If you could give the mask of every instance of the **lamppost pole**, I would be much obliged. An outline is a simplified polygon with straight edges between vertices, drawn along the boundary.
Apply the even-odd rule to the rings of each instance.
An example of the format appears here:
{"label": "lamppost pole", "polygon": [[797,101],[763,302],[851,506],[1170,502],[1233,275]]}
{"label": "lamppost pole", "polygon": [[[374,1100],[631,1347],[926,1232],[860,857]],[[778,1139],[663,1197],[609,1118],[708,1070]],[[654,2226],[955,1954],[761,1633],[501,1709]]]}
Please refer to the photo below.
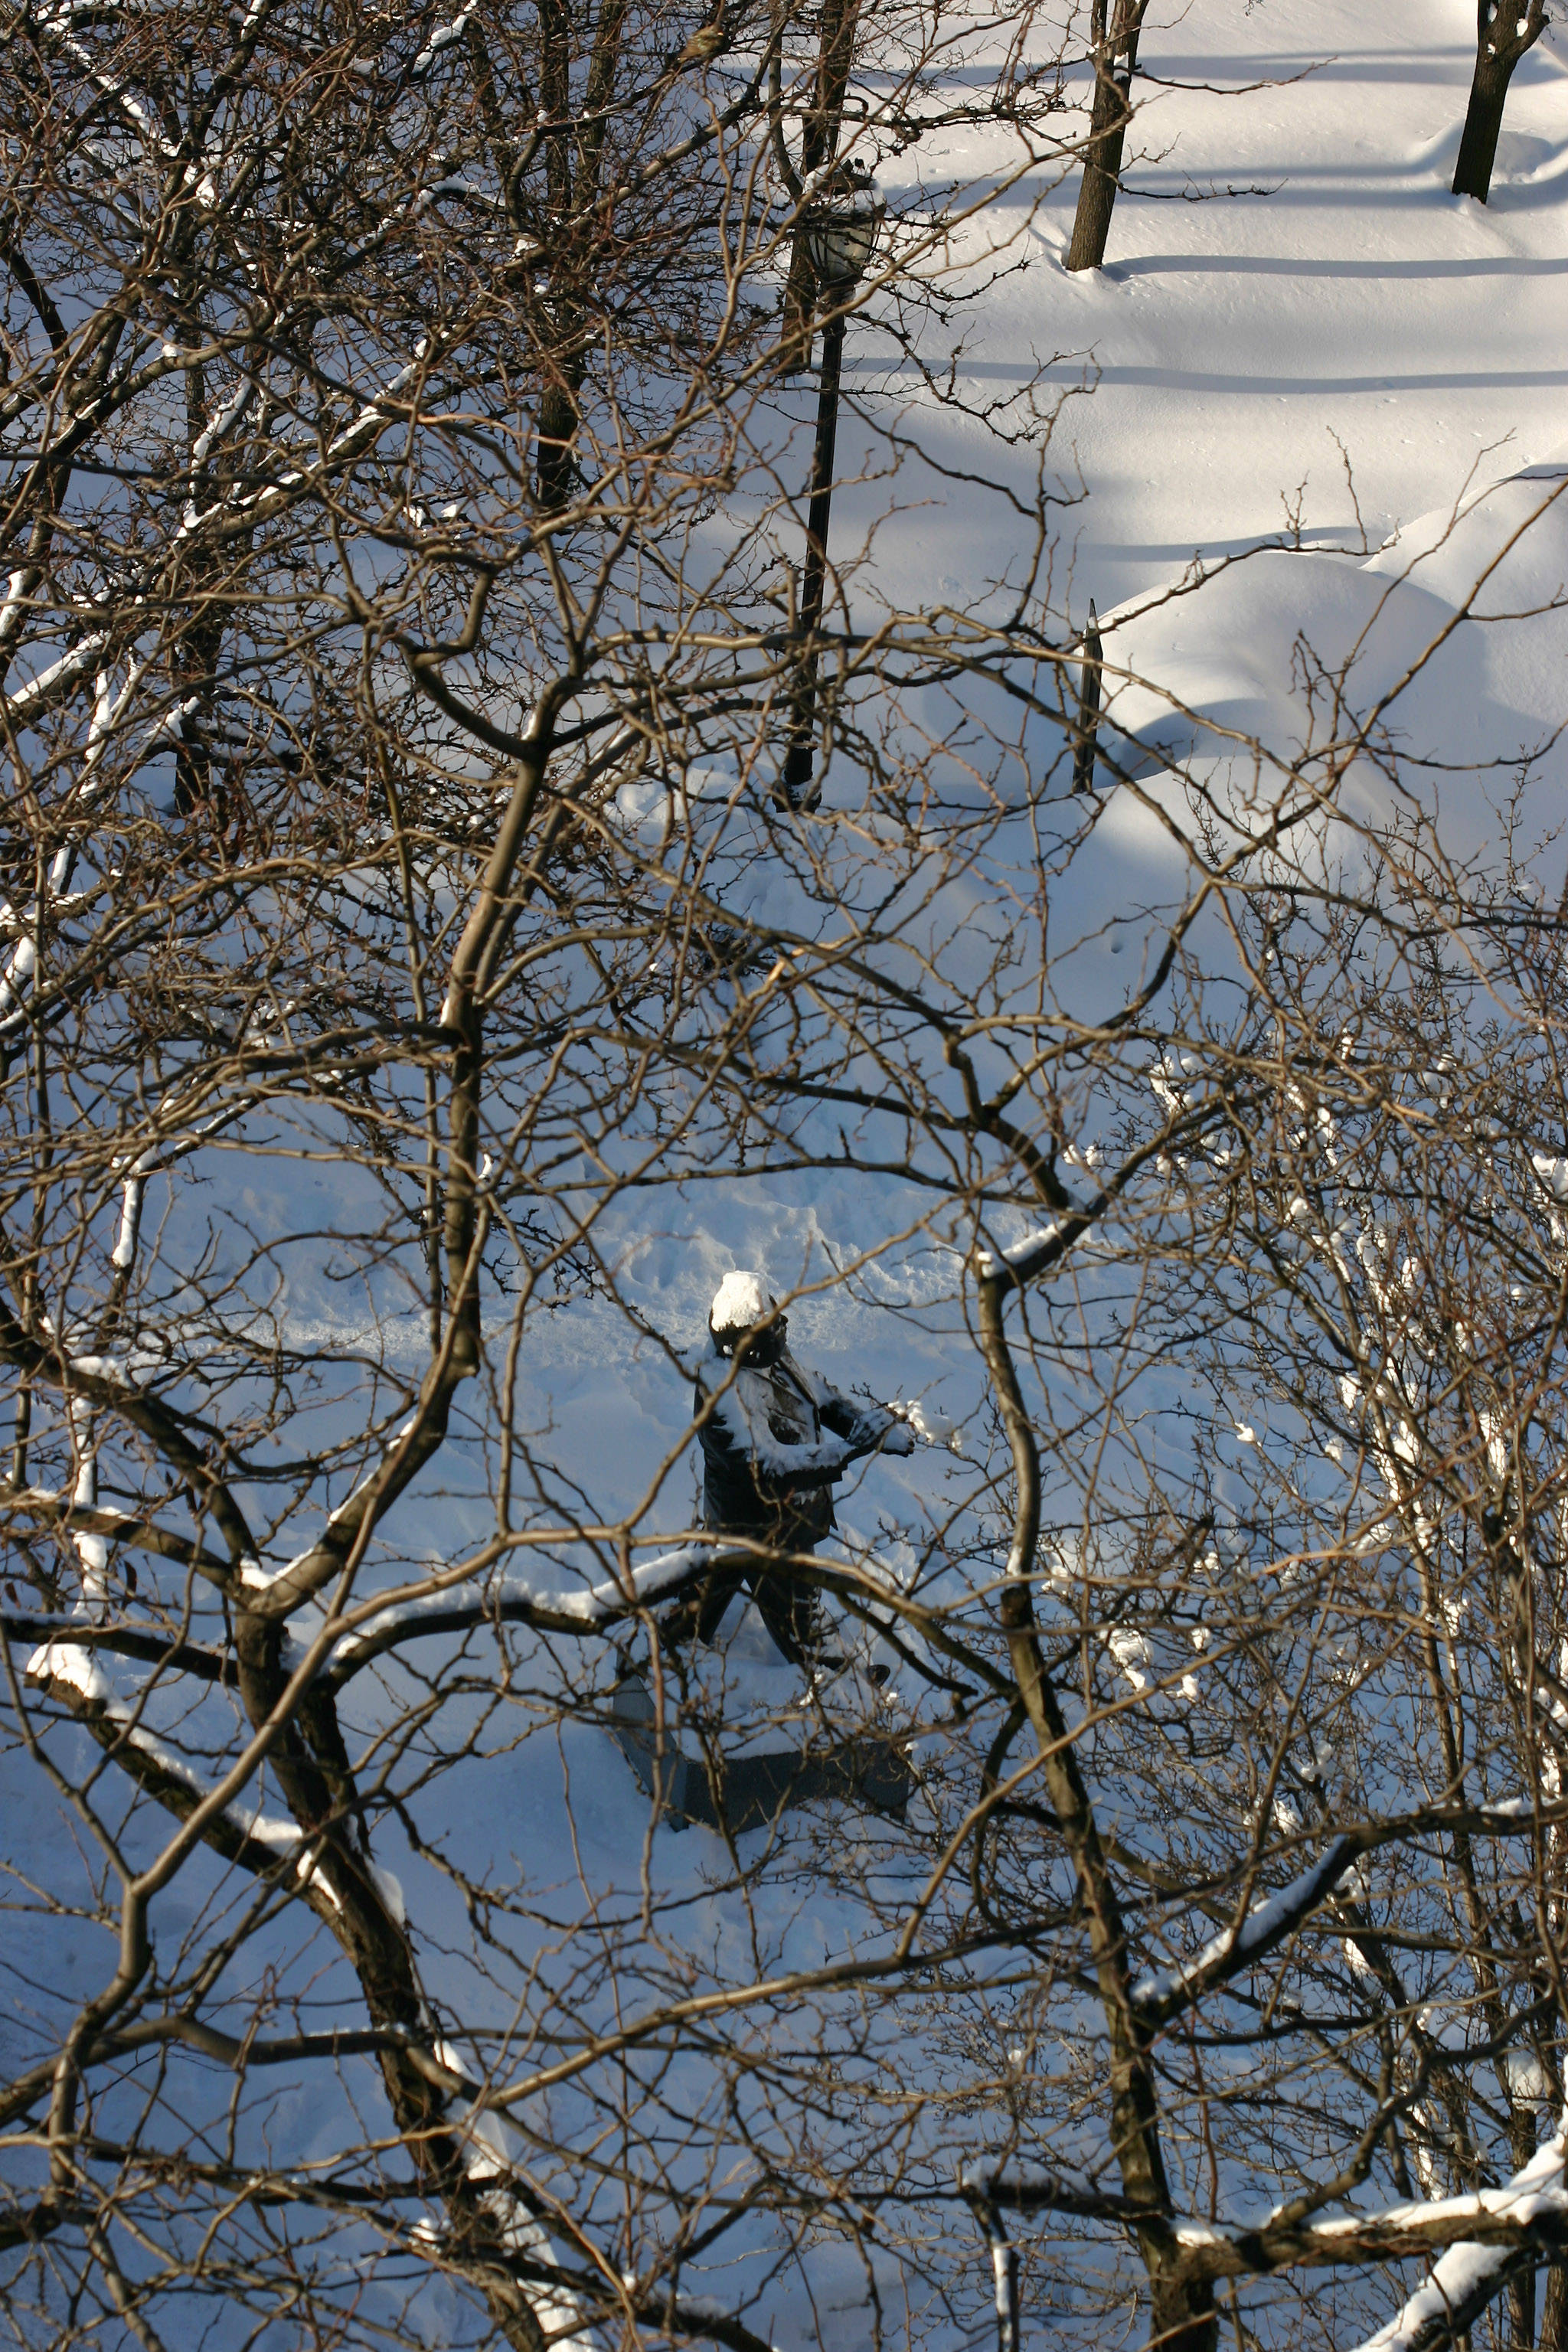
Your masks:
{"label": "lamppost pole", "polygon": [[831,511],[837,421],[846,319],[841,307],[824,329],[819,394],[806,529],[806,548],[798,621],[805,646],[794,683],[788,744],[783,772],[783,794],[789,807],[798,809],[812,806],[818,657],[817,638],[825,594],[827,541]]}
{"label": "lamppost pole", "polygon": [[799,624],[803,645],[791,687],[789,725],[778,793],[784,805],[796,811],[813,807],[819,793],[814,781],[819,635],[825,593],[837,413],[847,299],[872,258],[882,209],[865,167],[848,163],[837,167],[801,224],[817,287],[832,311],[824,328],[817,414],[811,474]]}

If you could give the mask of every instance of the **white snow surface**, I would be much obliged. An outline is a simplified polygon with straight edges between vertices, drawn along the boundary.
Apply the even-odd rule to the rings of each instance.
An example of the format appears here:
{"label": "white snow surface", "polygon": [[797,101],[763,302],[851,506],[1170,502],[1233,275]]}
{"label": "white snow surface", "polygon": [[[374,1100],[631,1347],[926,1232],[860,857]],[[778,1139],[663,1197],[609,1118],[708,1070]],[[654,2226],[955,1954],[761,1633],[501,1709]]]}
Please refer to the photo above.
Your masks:
{"label": "white snow surface", "polygon": [[[1565,58],[1563,29],[1552,27],[1514,75],[1489,205],[1448,194],[1475,45],[1475,13],[1459,0],[1392,0],[1371,18],[1351,0],[1204,1],[1199,7],[1151,9],[1141,46],[1136,116],[1103,272],[1069,276],[1062,268],[1078,187],[1070,173],[1035,223],[1027,269],[998,289],[959,361],[970,391],[995,395],[1038,357],[1068,403],[1058,433],[1069,443],[1089,496],[1065,518],[1077,611],[1095,596],[1102,617],[1180,575],[1193,555],[1234,556],[1282,531],[1299,488],[1302,541],[1318,550],[1360,547],[1357,505],[1372,546],[1453,503],[1473,469],[1486,486],[1547,455],[1561,438]],[[987,581],[995,559],[954,503],[909,516],[903,540],[956,603]],[[924,142],[903,168],[937,174],[946,159]],[[851,341],[846,365],[871,378],[879,358]],[[892,191],[900,166],[887,161],[878,176]]]}

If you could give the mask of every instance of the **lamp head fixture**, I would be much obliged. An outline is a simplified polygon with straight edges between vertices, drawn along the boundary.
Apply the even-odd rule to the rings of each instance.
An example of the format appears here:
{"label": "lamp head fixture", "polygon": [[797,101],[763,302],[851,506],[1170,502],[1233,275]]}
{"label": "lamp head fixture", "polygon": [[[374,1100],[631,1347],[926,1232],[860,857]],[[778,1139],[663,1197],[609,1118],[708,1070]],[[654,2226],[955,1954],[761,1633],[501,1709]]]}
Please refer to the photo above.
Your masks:
{"label": "lamp head fixture", "polygon": [[801,217],[801,231],[816,281],[823,293],[841,298],[854,289],[870,266],[886,207],[865,164],[846,160],[826,177]]}

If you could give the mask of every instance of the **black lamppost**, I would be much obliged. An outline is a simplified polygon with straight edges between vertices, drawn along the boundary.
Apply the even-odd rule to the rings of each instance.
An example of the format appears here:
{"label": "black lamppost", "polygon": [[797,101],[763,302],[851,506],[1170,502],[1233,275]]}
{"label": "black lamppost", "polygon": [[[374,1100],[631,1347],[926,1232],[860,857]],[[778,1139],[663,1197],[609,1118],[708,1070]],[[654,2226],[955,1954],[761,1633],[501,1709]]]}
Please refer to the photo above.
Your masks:
{"label": "black lamppost", "polygon": [[781,796],[784,805],[796,810],[814,806],[817,794],[813,785],[817,667],[816,637],[822,615],[833,478],[835,440],[847,299],[871,262],[884,208],[865,166],[848,162],[835,168],[802,216],[800,226],[820,299],[832,312],[824,329],[818,408],[810,487],[806,551],[799,617],[805,647],[793,685],[787,747],[781,778]]}

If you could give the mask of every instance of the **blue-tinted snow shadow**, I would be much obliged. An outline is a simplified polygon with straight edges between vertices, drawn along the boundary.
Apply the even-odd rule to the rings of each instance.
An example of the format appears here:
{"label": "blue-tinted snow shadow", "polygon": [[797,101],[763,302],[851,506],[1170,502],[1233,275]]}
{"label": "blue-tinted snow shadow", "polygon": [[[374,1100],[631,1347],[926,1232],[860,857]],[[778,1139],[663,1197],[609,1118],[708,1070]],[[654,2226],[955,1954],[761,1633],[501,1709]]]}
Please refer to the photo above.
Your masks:
{"label": "blue-tinted snow shadow", "polygon": [[1547,258],[1505,256],[1456,260],[1433,258],[1409,261],[1383,258],[1367,260],[1309,259],[1237,255],[1172,255],[1152,256],[1108,265],[1101,275],[1112,284],[1152,277],[1192,275],[1257,276],[1382,281],[1387,279],[1460,279],[1510,277],[1531,278],[1568,274],[1568,257]]}
{"label": "blue-tinted snow shadow", "polygon": [[[1291,82],[1309,78],[1336,80],[1451,84],[1462,89],[1470,71],[1475,51],[1468,44],[1431,48],[1419,61],[1392,51],[1308,52],[1250,56],[1233,54],[1205,56],[1185,53],[1163,58],[1144,46],[1140,78],[1161,85],[1230,81],[1247,87],[1268,81]],[[994,66],[943,65],[942,80],[959,87],[990,89],[1003,80]],[[1079,58],[1063,75],[1067,83],[1089,80],[1089,66]],[[889,79],[868,75],[872,86],[894,87]]]}
{"label": "blue-tinted snow shadow", "polygon": [[1203,56],[1185,54],[1166,62],[1145,47],[1142,53],[1143,79],[1177,83],[1311,79],[1317,81],[1452,86],[1463,91],[1473,64],[1474,50],[1469,46],[1435,47],[1417,61],[1405,54],[1371,50],[1331,53],[1305,52],[1251,58],[1225,55]]}
{"label": "blue-tinted snow shadow", "polygon": [[[1274,163],[1266,158],[1208,159],[1200,169],[1141,172],[1136,155],[1119,191],[1118,209],[1142,203],[1202,202],[1263,203],[1274,207],[1329,206],[1363,212],[1369,206],[1438,209],[1463,219],[1475,200],[1453,195],[1449,183],[1460,123],[1415,155],[1378,157],[1364,163],[1335,158],[1320,163]],[[992,210],[1068,210],[1076,206],[1079,174],[1069,167],[1047,182],[1026,175],[1005,181],[983,175],[966,177],[963,185],[971,202],[984,194]],[[1568,173],[1568,156],[1557,169],[1546,170],[1547,161],[1561,152],[1549,142],[1531,142],[1546,149],[1541,160],[1511,180],[1499,167],[1488,205],[1478,209],[1482,215],[1504,210],[1555,208]]]}
{"label": "blue-tinted snow shadow", "polygon": [[[1361,561],[1370,550],[1363,547],[1362,531],[1352,523],[1302,528],[1299,549],[1295,541],[1276,531],[1224,539],[1205,539],[1201,545],[1194,541],[1139,543],[1095,540],[1092,551],[1094,562],[1163,562],[1212,565],[1220,558],[1253,554],[1266,549],[1321,553],[1343,553]],[[1094,589],[1097,597],[1109,593]]]}
{"label": "blue-tinted snow shadow", "polygon": [[[1293,165],[1270,186],[1247,189],[1229,201],[1267,203],[1273,209],[1324,207],[1356,210],[1435,205],[1458,213],[1474,200],[1452,195],[1447,184],[1423,167],[1405,182],[1350,185],[1363,176],[1351,165],[1325,167],[1321,185],[1305,184],[1309,175]],[[1201,177],[1170,178],[1165,187],[1123,185],[1118,201],[1124,205],[1140,202],[1207,201],[1211,187],[1219,198],[1233,184],[1264,168],[1251,165],[1230,169],[1209,167]],[[1539,180],[1495,186],[1486,210],[1491,213],[1558,209],[1568,173],[1561,171]],[[1367,169],[1366,181],[1389,173],[1387,164]]]}
{"label": "blue-tinted snow shadow", "polygon": [[[1247,375],[1232,371],[1184,370],[1170,366],[1095,362],[1088,355],[1058,357],[1039,367],[1033,362],[966,359],[958,371],[960,378],[1022,383],[1032,381],[1074,385],[1091,374],[1097,385],[1127,385],[1245,396],[1319,396],[1325,394],[1542,388],[1568,384],[1568,369],[1493,370],[1464,367],[1413,373],[1329,376]],[[911,359],[864,358],[845,361],[845,374],[861,379],[856,390],[874,389],[873,378],[920,373]]]}

